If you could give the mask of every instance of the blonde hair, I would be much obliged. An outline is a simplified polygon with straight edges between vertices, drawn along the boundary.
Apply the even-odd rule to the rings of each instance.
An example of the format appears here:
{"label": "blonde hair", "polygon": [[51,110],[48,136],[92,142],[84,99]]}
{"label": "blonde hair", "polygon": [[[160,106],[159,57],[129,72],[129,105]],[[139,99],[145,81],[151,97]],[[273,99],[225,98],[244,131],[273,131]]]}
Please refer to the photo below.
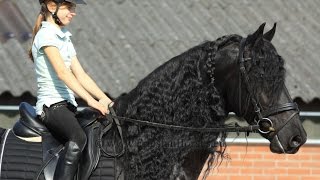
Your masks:
{"label": "blonde hair", "polygon": [[45,21],[47,17],[48,11],[46,5],[48,1],[49,1],[51,0],[46,0],[45,2],[41,4],[41,9],[39,14],[36,20],[35,24],[33,28],[32,35],[32,39],[31,46],[28,53],[29,57],[33,62],[34,60],[32,53],[32,45],[34,41],[35,36],[41,27],[42,20],[43,21]]}

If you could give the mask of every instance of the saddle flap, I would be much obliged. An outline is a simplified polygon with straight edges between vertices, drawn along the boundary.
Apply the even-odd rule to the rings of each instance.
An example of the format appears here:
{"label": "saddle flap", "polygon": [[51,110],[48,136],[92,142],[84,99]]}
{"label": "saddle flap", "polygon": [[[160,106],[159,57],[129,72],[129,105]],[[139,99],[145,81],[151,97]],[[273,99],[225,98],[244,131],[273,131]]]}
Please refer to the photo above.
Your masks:
{"label": "saddle flap", "polygon": [[84,129],[87,136],[87,143],[85,148],[82,153],[82,156],[80,161],[79,170],[77,176],[78,176],[78,180],[85,180],[89,179],[90,176],[93,171],[96,167],[99,161],[100,155],[100,150],[97,143],[98,141],[100,130],[100,123],[96,123],[91,125]]}
{"label": "saddle flap", "polygon": [[99,117],[100,115],[101,117],[101,113],[99,111],[92,108],[86,108],[82,110],[77,112],[76,118],[78,119],[79,123],[83,129],[84,128],[85,128],[89,126],[95,122]]}
{"label": "saddle flap", "polygon": [[34,107],[29,104],[25,102],[22,102],[19,107],[20,117],[20,118],[15,124],[13,128],[13,132],[18,136],[23,137],[37,137],[42,135],[43,134],[48,132],[47,128],[43,125],[43,124],[37,117]]}

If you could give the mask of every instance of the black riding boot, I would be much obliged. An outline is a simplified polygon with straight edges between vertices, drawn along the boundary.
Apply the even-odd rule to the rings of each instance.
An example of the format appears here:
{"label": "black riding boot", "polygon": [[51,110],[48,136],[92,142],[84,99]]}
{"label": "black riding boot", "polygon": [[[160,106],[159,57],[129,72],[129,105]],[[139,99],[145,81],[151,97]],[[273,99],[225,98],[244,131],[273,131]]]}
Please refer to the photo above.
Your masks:
{"label": "black riding boot", "polygon": [[54,180],[74,180],[75,173],[77,172],[78,164],[81,154],[81,150],[77,144],[74,142],[70,141],[66,143],[65,148],[64,154],[59,158],[56,169],[54,175]]}

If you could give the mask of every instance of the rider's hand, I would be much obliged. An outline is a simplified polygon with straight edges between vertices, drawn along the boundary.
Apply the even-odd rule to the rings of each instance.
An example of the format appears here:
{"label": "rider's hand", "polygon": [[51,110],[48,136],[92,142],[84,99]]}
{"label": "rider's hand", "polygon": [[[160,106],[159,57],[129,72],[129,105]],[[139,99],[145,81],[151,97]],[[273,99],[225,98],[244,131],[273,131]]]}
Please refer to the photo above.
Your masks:
{"label": "rider's hand", "polygon": [[112,100],[111,100],[108,98],[102,98],[104,99],[100,99],[99,102],[100,103],[104,105],[107,109],[110,107],[112,107],[113,103]]}
{"label": "rider's hand", "polygon": [[89,106],[98,110],[99,110],[102,115],[105,115],[109,113],[109,111],[107,107],[105,107],[105,106],[94,99],[92,99],[87,102]]}

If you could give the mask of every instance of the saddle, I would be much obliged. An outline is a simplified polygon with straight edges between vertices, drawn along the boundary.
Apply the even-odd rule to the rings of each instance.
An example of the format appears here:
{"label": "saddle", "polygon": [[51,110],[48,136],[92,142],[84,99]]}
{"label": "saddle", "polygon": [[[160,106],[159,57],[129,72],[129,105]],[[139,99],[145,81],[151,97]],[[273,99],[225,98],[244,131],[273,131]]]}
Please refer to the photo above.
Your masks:
{"label": "saddle", "polygon": [[[29,104],[25,102],[22,102],[19,107],[20,114],[20,118],[14,125],[12,130],[16,136],[24,140],[35,140],[42,143],[43,161],[42,166],[37,175],[36,180],[43,171],[46,180],[52,180],[56,166],[60,153],[63,149],[63,145],[60,144],[51,134],[42,122],[37,116],[34,108]],[[87,143],[85,148],[82,154],[79,165],[76,180],[87,180],[90,176],[93,171],[97,166],[101,153],[99,146],[97,143],[103,132],[105,128],[102,128],[100,123],[97,120],[100,115],[99,112],[91,108],[86,108],[81,111],[77,112],[76,116],[80,124],[84,130],[87,136]],[[114,169],[114,159],[110,159],[109,164],[110,164],[110,168]],[[107,124],[107,126],[112,126],[110,120],[104,120],[104,124]],[[114,179],[114,170],[112,170],[108,175]]]}

